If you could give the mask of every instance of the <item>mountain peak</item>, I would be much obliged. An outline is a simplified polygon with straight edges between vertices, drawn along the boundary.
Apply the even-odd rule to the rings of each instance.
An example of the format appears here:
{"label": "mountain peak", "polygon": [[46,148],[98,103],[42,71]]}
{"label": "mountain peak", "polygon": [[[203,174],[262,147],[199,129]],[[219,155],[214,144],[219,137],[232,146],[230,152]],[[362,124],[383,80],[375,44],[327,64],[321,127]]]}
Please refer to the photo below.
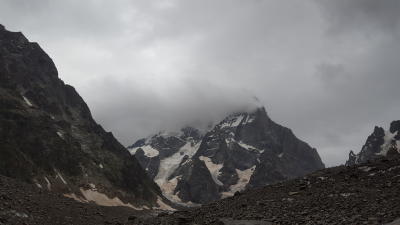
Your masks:
{"label": "mountain peak", "polygon": [[264,107],[258,107],[253,110],[231,113],[201,136],[198,130],[190,127],[182,129],[182,134],[165,138],[154,138],[138,141],[135,145],[128,148],[150,175],[160,186],[166,196],[172,201],[189,204],[196,203],[204,203],[231,195],[248,187],[258,187],[292,177],[301,176],[307,173],[324,167],[316,150],[296,138],[290,130],[275,123],[269,118]]}
{"label": "mountain peak", "polygon": [[396,120],[396,121],[391,122],[390,127],[390,129],[389,129],[391,133],[399,132],[398,133],[399,136],[400,134],[400,120]]}
{"label": "mountain peak", "polygon": [[358,154],[350,154],[349,158],[346,162],[347,167],[356,164],[364,163],[368,161],[375,159],[379,157],[390,157],[397,154],[400,154],[400,121],[399,120],[391,122],[389,130],[385,130],[383,127],[375,126],[372,134],[367,138],[366,142]]}

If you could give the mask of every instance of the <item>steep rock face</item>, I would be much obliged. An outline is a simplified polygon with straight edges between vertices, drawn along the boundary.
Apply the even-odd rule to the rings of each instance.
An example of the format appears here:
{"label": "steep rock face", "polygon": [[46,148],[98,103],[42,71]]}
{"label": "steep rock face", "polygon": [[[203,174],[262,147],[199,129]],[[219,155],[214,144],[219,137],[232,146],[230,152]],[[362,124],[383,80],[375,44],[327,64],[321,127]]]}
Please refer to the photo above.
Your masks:
{"label": "steep rock face", "polygon": [[[175,152],[182,152],[182,156],[168,176],[164,178],[164,185],[159,185],[170,199],[178,202],[205,203],[225,197],[248,188],[264,186],[282,180],[300,176],[325,167],[316,151],[304,142],[296,138],[290,129],[278,125],[269,118],[264,108],[259,108],[250,113],[236,113],[229,116],[211,129],[203,136],[199,142],[195,142],[193,146],[198,146],[191,150],[191,154],[186,154],[183,148]],[[135,151],[142,165],[146,164],[150,160],[157,161],[156,156],[148,157],[145,161],[141,157],[139,151]],[[155,149],[161,155],[164,149]],[[146,144],[141,147],[147,149]]]}
{"label": "steep rock face", "polygon": [[193,156],[199,147],[202,137],[201,133],[196,128],[187,127],[182,129],[180,133],[170,133],[160,132],[160,133],[150,137],[136,141],[133,145],[129,146],[128,149],[139,161],[150,177],[164,190],[164,194],[172,200],[179,202],[174,193],[174,186],[176,186],[177,178],[171,179],[171,175],[173,175],[174,171],[180,167],[181,162]]}
{"label": "steep rock face", "polygon": [[73,87],[65,84],[58,77],[57,69],[49,56],[41,49],[37,43],[30,43],[20,32],[10,32],[0,25],[0,174],[34,183],[39,187],[61,192],[84,201],[93,201],[105,205],[122,205],[128,202],[131,206],[145,205],[154,206],[160,192],[156,184],[148,177],[137,161],[113,136],[94,121],[88,107]]}
{"label": "steep rock face", "polygon": [[391,157],[392,155],[396,155],[400,153],[400,121],[393,121],[390,125],[389,130],[385,130],[381,127],[375,127],[373,133],[367,138],[366,142],[359,153],[355,154],[352,150],[349,154],[349,158],[346,162],[347,167],[353,165],[367,162],[367,161],[375,159],[379,157]]}

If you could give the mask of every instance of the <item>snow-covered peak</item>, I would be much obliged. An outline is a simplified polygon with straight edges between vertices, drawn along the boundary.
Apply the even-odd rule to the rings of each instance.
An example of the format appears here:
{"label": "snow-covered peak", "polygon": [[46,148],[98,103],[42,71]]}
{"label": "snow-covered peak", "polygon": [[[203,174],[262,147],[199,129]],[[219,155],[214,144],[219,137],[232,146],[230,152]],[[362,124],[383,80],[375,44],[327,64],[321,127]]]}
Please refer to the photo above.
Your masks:
{"label": "snow-covered peak", "polygon": [[196,142],[200,140],[202,136],[201,132],[197,129],[192,127],[186,127],[181,129],[181,130],[176,132],[172,132],[162,131],[156,134],[150,135],[146,138],[140,139],[130,146],[127,147],[128,151],[130,149],[146,146],[149,145],[156,149],[161,148],[165,145],[169,145],[170,143],[169,142],[182,142],[192,141]]}
{"label": "snow-covered peak", "polygon": [[[190,127],[185,127],[179,132],[161,132],[138,141],[129,148],[154,181],[159,185],[164,195],[172,201],[180,203],[204,203],[218,199],[222,196],[229,196],[248,187],[257,187],[289,177],[300,176],[312,170],[323,167],[318,155],[313,149],[296,138],[288,129],[274,123],[268,116],[265,109],[261,107],[249,112],[244,111],[230,114],[203,133],[197,129]],[[296,172],[283,166],[276,167],[272,165],[284,164],[289,162],[296,166]],[[291,140],[287,148],[283,148],[282,141]],[[310,162],[308,166],[304,168],[302,161]],[[278,169],[273,174],[269,173],[271,169]],[[296,146],[295,150],[290,146]],[[293,137],[287,139],[288,135]],[[142,155],[140,149],[145,153]]]}
{"label": "snow-covered peak", "polygon": [[400,153],[400,121],[393,121],[390,126],[390,130],[385,130],[384,128],[375,126],[373,133],[367,138],[366,142],[359,153],[357,155],[350,151],[349,158],[345,164],[349,166],[361,163],[377,158],[377,157],[388,156],[391,154]]}
{"label": "snow-covered peak", "polygon": [[218,129],[222,129],[237,128],[237,127],[246,125],[251,124],[255,122],[256,118],[263,114],[268,117],[264,107],[259,107],[252,111],[248,112],[240,112],[234,113],[230,115],[220,122],[216,127]]}
{"label": "snow-covered peak", "polygon": [[218,125],[218,128],[222,129],[227,128],[233,128],[238,126],[242,121],[245,115],[241,114],[237,115],[231,116],[227,118]]}

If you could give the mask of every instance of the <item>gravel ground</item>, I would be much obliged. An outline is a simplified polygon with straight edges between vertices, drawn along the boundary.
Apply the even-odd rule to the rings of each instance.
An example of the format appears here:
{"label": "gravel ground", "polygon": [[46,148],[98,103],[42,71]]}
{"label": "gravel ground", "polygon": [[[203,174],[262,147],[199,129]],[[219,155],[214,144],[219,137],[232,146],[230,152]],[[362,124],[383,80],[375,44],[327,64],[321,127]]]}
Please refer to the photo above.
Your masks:
{"label": "gravel ground", "polygon": [[400,217],[400,158],[389,160],[381,160],[364,164],[359,166],[347,167],[341,166],[322,170],[305,177],[290,181],[280,183],[242,193],[238,193],[233,197],[212,203],[199,208],[173,213],[168,215],[163,214],[152,220],[136,220],[134,224],[242,224],[255,225],[262,221],[266,224],[367,224],[385,224],[391,222]]}
{"label": "gravel ground", "polygon": [[129,218],[133,218],[133,216],[143,214],[143,212],[134,211],[126,207],[103,207],[92,204],[81,203],[69,198],[67,198],[60,194],[50,192],[40,189],[35,186],[16,181],[2,176],[0,176],[0,225],[65,225],[79,225],[112,224],[123,224],[127,222]]}

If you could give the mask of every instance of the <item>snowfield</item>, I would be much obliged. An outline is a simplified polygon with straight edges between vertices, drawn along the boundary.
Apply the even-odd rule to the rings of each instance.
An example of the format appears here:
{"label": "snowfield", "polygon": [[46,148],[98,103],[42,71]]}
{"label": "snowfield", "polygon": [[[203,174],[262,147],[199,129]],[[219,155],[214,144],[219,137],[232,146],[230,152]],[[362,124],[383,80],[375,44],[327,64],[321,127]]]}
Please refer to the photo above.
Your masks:
{"label": "snowfield", "polygon": [[159,185],[166,197],[175,202],[180,201],[179,197],[173,194],[176,187],[178,178],[176,177],[170,180],[168,180],[171,175],[178,167],[182,161],[185,156],[188,156],[190,160],[200,147],[200,143],[195,144],[189,140],[185,145],[180,148],[178,152],[177,152],[171,156],[161,160],[158,173],[155,178],[154,181]]}
{"label": "snowfield", "polygon": [[214,164],[209,157],[200,156],[199,159],[203,161],[208,169],[213,179],[216,184],[222,186],[223,184],[222,182],[218,180],[218,178],[220,174],[220,170],[223,166],[223,164]]}
{"label": "snowfield", "polygon": [[133,148],[128,149],[128,151],[132,154],[130,155],[134,155],[137,151],[137,150],[142,149],[144,152],[145,156],[150,157],[148,158],[152,158],[155,157],[159,155],[159,151],[158,150],[154,148],[149,145],[145,145],[145,146]]}

